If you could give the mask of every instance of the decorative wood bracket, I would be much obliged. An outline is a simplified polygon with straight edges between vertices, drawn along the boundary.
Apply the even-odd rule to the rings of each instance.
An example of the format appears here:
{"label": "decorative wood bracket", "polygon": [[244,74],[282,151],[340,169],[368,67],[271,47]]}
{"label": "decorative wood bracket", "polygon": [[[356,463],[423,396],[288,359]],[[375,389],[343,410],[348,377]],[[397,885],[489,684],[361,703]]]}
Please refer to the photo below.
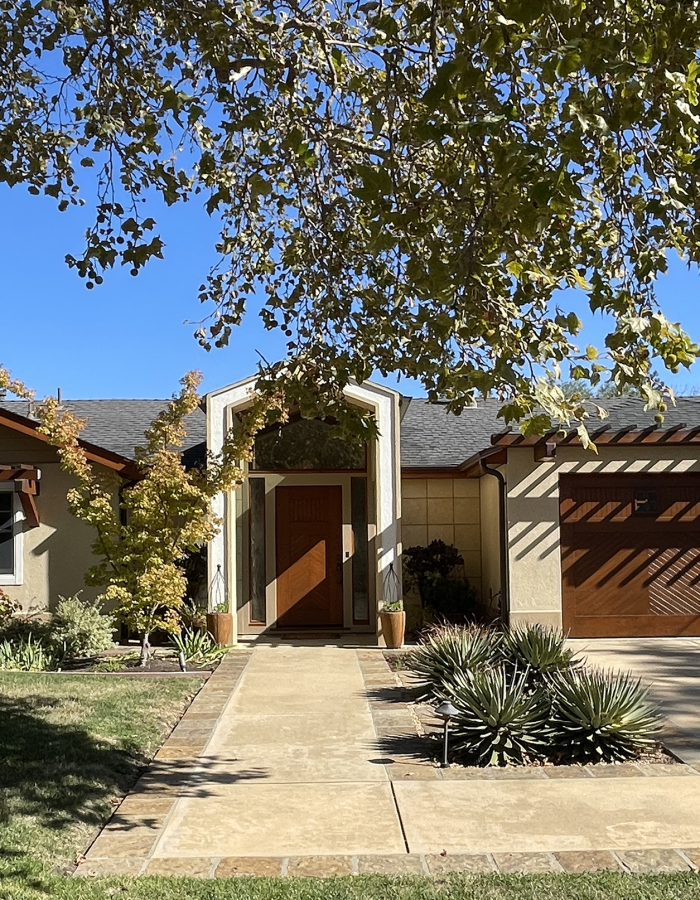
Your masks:
{"label": "decorative wood bracket", "polygon": [[554,460],[556,456],[557,444],[555,440],[542,440],[534,446],[534,461],[536,462],[549,461]]}
{"label": "decorative wood bracket", "polygon": [[19,495],[27,526],[31,528],[40,526],[40,519],[38,509],[34,498],[40,494],[40,485],[41,471],[36,467],[29,465],[18,465],[12,466],[0,465],[0,481],[13,481],[15,493]]}

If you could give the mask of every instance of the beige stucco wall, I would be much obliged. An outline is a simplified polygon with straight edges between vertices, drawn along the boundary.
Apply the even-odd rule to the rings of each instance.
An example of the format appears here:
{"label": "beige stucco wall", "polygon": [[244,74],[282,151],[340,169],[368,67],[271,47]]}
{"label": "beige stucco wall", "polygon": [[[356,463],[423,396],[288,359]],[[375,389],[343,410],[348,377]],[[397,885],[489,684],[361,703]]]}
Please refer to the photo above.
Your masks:
{"label": "beige stucco wall", "polygon": [[84,573],[96,561],[90,548],[96,532],[70,514],[66,500],[67,492],[75,482],[60,469],[55,451],[36,439],[20,435],[4,427],[0,427],[0,464],[31,464],[41,468],[40,496],[35,497],[41,523],[37,528],[28,528],[24,523],[22,535],[23,576],[21,585],[8,585],[3,588],[10,597],[20,603],[24,611],[49,609],[55,606],[59,595],[68,596],[83,588],[85,597],[95,597],[96,589],[84,587]]}
{"label": "beige stucco wall", "polygon": [[481,575],[480,481],[476,479],[462,478],[406,478],[402,479],[401,506],[402,510],[401,529],[402,544],[404,548],[419,545],[425,546],[433,540],[439,539],[457,547],[464,559],[464,574],[481,595]]}
{"label": "beige stucco wall", "polygon": [[535,463],[532,448],[511,448],[508,452],[507,477],[507,509],[509,544],[510,595],[511,622],[538,622],[559,626],[562,622],[562,595],[559,515],[559,475],[565,473],[595,474],[672,473],[700,472],[700,458],[696,449],[682,446],[676,447],[641,445],[609,448],[601,444],[598,454],[574,448],[558,447],[556,461]]}

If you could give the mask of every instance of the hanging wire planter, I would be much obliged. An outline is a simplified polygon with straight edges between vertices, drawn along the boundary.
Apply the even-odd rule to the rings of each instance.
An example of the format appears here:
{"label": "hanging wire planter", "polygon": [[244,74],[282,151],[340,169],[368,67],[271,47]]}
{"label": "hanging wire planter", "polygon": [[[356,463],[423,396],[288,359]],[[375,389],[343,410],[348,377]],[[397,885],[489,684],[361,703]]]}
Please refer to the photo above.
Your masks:
{"label": "hanging wire planter", "polygon": [[226,583],[222,571],[221,565],[218,563],[216,572],[209,586],[209,612],[228,612],[228,605],[226,593]]}
{"label": "hanging wire planter", "polygon": [[402,598],[400,594],[400,583],[392,561],[389,565],[383,579],[382,602],[382,610],[390,611],[394,611],[403,609],[403,605]]}

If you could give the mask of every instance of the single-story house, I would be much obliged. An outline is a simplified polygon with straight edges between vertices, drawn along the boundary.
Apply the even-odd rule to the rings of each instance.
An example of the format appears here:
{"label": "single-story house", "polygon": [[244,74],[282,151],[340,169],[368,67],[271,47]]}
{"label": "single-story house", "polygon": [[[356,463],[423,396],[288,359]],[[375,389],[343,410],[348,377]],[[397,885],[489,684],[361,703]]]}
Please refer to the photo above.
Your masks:
{"label": "single-story house", "polygon": [[[440,539],[457,547],[464,561],[464,572],[486,606],[499,610],[511,623],[536,622],[563,627],[576,637],[700,635],[700,397],[680,398],[660,426],[637,398],[606,400],[610,418],[590,425],[599,453],[583,449],[574,430],[527,439],[498,418],[499,401],[484,400],[455,417],[440,403],[405,397],[386,387],[367,382],[347,388],[347,400],[374,412],[381,436],[366,448],[340,444],[327,423],[296,418],[259,434],[245,485],[215,501],[225,526],[207,549],[210,602],[227,602],[236,613],[236,634],[243,640],[271,631],[301,634],[356,633],[381,637],[377,613],[383,602],[401,597],[401,549]],[[26,401],[0,401],[0,586],[27,609],[50,608],[59,596],[76,592],[91,561],[92,531],[68,514],[65,498],[71,480],[61,472],[54,449],[43,440]],[[82,436],[91,460],[129,480],[134,477],[134,449],[165,400],[65,400],[65,405],[89,422]],[[210,393],[189,420],[185,459],[193,462],[220,448],[227,429],[251,402],[252,378]]]}

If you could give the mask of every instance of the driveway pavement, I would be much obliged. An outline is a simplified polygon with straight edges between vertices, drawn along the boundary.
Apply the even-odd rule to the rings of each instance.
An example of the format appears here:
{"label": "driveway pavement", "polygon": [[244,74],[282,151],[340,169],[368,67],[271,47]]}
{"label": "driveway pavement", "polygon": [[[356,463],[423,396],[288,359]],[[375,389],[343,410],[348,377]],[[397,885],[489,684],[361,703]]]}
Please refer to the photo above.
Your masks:
{"label": "driveway pavement", "polygon": [[[239,875],[326,875],[370,872],[439,874],[448,871],[581,871],[600,868],[630,871],[687,871],[700,863],[700,766],[661,764],[485,770],[456,767],[441,771],[426,756],[426,739],[419,734],[436,726],[377,650],[279,644],[232,651],[198,696],[149,769],[92,846],[77,874],[179,874],[205,877]],[[691,678],[696,642],[675,649],[674,663],[652,648],[628,659],[655,679],[655,690],[666,691],[672,713],[693,732]],[[601,646],[590,654],[602,664],[619,666],[628,658]],[[683,703],[674,696],[672,679],[677,675],[688,694]]]}

